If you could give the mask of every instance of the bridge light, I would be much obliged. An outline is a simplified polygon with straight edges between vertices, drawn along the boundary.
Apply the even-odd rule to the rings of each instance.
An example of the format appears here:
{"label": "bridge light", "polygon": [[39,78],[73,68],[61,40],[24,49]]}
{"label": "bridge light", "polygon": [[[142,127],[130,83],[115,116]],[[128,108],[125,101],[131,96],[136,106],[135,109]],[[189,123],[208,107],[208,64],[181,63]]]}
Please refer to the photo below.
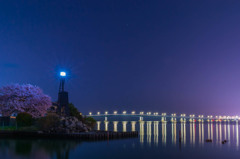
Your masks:
{"label": "bridge light", "polygon": [[187,115],[185,114],[181,114],[181,117],[185,117]]}
{"label": "bridge light", "polygon": [[135,111],[132,111],[133,116],[135,113]]}
{"label": "bridge light", "polygon": [[117,113],[117,111],[114,111],[114,115],[118,114]]}
{"label": "bridge light", "polygon": [[173,116],[175,117],[177,115],[175,113],[170,115]]}
{"label": "bridge light", "polygon": [[97,112],[97,115],[100,115],[100,112]]}
{"label": "bridge light", "polygon": [[140,111],[140,115],[143,115],[144,114],[143,110],[141,113]]}
{"label": "bridge light", "polygon": [[90,117],[92,114],[92,112],[89,112]]}
{"label": "bridge light", "polygon": [[105,111],[105,115],[109,114],[108,113],[108,111]]}
{"label": "bridge light", "polygon": [[162,116],[166,116],[166,113],[162,113]]}
{"label": "bridge light", "polygon": [[193,114],[189,116],[192,118],[194,118],[196,116]]}
{"label": "bridge light", "polygon": [[123,114],[126,114],[126,111],[123,111]]}

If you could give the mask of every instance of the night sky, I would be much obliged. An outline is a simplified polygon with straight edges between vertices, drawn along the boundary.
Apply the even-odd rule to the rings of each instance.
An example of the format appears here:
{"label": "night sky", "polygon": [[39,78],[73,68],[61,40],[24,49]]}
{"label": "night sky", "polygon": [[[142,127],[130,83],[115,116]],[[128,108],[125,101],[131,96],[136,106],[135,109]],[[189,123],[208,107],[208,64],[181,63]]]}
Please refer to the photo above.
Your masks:
{"label": "night sky", "polygon": [[127,110],[175,113],[215,114],[240,115],[240,1],[228,0],[191,0],[187,1],[171,0],[162,1],[158,0],[45,0],[14,1],[9,0],[0,2],[0,86],[13,83],[29,83],[41,87],[45,93],[51,96],[53,101],[57,101],[57,96],[59,83],[58,72],[64,69],[68,74],[66,88],[69,93],[70,99],[83,113],[100,111]]}

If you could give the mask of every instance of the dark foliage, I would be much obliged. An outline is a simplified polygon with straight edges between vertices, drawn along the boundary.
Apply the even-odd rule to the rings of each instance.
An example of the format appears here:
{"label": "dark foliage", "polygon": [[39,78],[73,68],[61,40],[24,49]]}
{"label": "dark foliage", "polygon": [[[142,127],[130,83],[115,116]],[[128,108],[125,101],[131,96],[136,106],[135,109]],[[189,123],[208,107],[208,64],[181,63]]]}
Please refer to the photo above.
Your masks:
{"label": "dark foliage", "polygon": [[32,125],[33,124],[33,120],[32,115],[29,114],[25,112],[21,113],[19,113],[16,118],[16,119],[18,126],[27,127]]}
{"label": "dark foliage", "polygon": [[83,118],[81,114],[80,116],[80,113],[76,107],[71,103],[69,103],[69,108],[70,116],[72,116],[76,117],[79,121],[83,121]]}
{"label": "dark foliage", "polygon": [[37,125],[40,130],[48,130],[52,128],[56,127],[60,124],[60,120],[58,115],[54,114],[48,114],[48,115],[39,119],[38,120]]}
{"label": "dark foliage", "polygon": [[84,117],[84,123],[89,126],[93,128],[96,124],[96,120],[94,118],[90,117],[86,117],[85,119]]}

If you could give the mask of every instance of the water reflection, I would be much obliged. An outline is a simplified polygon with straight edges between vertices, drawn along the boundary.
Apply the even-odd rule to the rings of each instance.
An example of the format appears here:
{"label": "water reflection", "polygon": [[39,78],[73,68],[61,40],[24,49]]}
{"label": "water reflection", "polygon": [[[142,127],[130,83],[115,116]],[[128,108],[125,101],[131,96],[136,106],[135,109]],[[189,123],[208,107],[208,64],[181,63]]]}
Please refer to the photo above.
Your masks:
{"label": "water reflection", "polygon": [[152,135],[151,129],[152,121],[147,121],[147,141],[149,144],[150,146],[151,144],[151,133]]}
{"label": "water reflection", "polygon": [[239,146],[239,135],[238,126],[238,122],[236,125],[236,143],[237,149]]}
{"label": "water reflection", "polygon": [[162,122],[162,141],[163,145],[166,145],[167,139],[167,127],[166,126],[167,122]]}
{"label": "water reflection", "polygon": [[176,122],[172,122],[172,144],[175,145],[176,145]]}
{"label": "water reflection", "polygon": [[202,129],[201,127],[202,131],[202,144],[204,144],[204,123],[202,123]]}
{"label": "water reflection", "polygon": [[193,147],[195,145],[196,135],[196,126],[195,122],[191,122],[190,125],[190,143]]}
{"label": "water reflection", "polygon": [[64,159],[68,159],[69,157],[70,151],[71,151],[77,147],[81,142],[70,140],[52,140],[54,139],[46,140],[41,140],[21,139],[3,139],[1,140],[0,141],[0,154],[6,154],[11,158],[16,158],[20,157],[25,158],[34,158],[38,159],[43,158],[51,158]]}
{"label": "water reflection", "polygon": [[231,140],[230,139],[230,124],[228,122],[228,144],[230,145]]}
{"label": "water reflection", "polygon": [[183,144],[185,147],[186,143],[186,122],[181,122],[181,132],[180,130],[181,136],[181,141],[183,141]]}
{"label": "water reflection", "polygon": [[[124,143],[125,147],[129,148],[127,144],[131,142],[131,148],[138,150],[138,146],[142,149],[147,148],[147,150],[153,150],[148,147],[152,146],[155,153],[156,147],[160,147],[161,154],[167,149],[172,150],[180,148],[186,150],[187,148],[196,149],[200,146],[201,148],[196,151],[199,151],[205,148],[210,149],[217,147],[222,151],[226,150],[226,146],[239,150],[239,125],[235,122],[196,122],[185,122],[183,121],[179,123],[175,122],[149,121],[108,121],[98,121],[96,125],[96,130],[123,131],[139,131],[139,138],[128,139],[105,142],[100,142],[98,143],[109,145],[107,150],[111,149],[114,144]],[[85,151],[90,147],[73,150],[81,144],[81,142],[73,140],[22,140],[0,139],[0,150],[1,158],[13,159],[20,158],[31,158],[40,159],[44,158],[48,159],[52,158],[57,159],[66,159],[81,151]],[[100,149],[98,145],[89,150],[91,155],[93,151],[99,150],[98,152],[105,150]],[[212,139],[214,143],[206,143],[205,139]],[[228,140],[226,144],[221,144],[224,139]],[[187,151],[181,151],[182,154]],[[85,143],[90,145],[91,143]]]}
{"label": "water reflection", "polygon": [[210,123],[208,123],[208,138],[206,139],[211,139],[210,132]]}
{"label": "water reflection", "polygon": [[[170,140],[171,144],[176,146],[179,142],[184,147],[189,144],[193,147],[196,145],[203,146],[206,139],[210,139],[215,143],[211,145],[217,145],[222,146],[222,141],[227,140],[227,145],[231,145],[233,142],[238,148],[239,144],[239,132],[238,123],[234,122],[220,122],[222,121],[215,122],[211,121],[207,122],[199,121],[201,120],[188,122],[184,121],[178,122],[174,121],[170,122],[162,121],[141,121],[143,120],[135,121],[115,121],[111,122],[105,120],[103,128],[101,128],[101,122],[99,121],[97,122],[96,129],[99,130],[121,131],[125,132],[128,131],[139,131],[139,139],[141,144],[147,143],[150,147],[152,144],[158,146],[159,142],[159,137],[161,134],[161,144],[166,147],[168,135]],[[121,130],[118,126],[122,126]],[[186,130],[190,130],[187,133]],[[118,124],[121,123],[121,125]]]}
{"label": "water reflection", "polygon": [[218,122],[215,127],[216,127],[216,143],[219,143],[218,136]]}
{"label": "water reflection", "polygon": [[140,135],[140,143],[144,143],[144,121],[139,121],[140,127],[139,133]]}
{"label": "water reflection", "polygon": [[227,134],[225,133],[227,133],[226,128],[226,122],[224,125],[224,140],[228,139],[227,138]]}
{"label": "water reflection", "polygon": [[222,125],[220,121],[219,126],[219,142],[223,141],[222,140]]}
{"label": "water reflection", "polygon": [[202,133],[202,124],[204,123],[199,122],[199,126],[198,124],[199,130],[199,143],[201,146],[204,142],[204,137],[202,135],[205,133]]}
{"label": "water reflection", "polygon": [[213,141],[213,123],[211,121],[211,138]]}
{"label": "water reflection", "polygon": [[158,129],[159,121],[154,121],[154,142],[156,146],[158,146],[158,142],[159,130]]}

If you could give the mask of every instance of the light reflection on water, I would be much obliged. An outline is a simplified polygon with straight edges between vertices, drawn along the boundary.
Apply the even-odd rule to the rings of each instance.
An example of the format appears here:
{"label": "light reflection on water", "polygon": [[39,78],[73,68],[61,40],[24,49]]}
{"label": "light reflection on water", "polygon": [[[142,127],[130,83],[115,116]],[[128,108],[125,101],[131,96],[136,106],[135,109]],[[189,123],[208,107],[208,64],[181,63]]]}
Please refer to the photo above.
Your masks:
{"label": "light reflection on water", "polygon": [[[44,158],[49,159],[92,158],[120,159],[125,158],[137,158],[141,159],[150,158],[157,158],[180,159],[178,158],[191,159],[193,158],[198,159],[213,157],[220,159],[231,158],[239,158],[240,153],[239,148],[239,125],[236,123],[221,122],[223,123],[203,122],[196,122],[190,123],[186,122],[176,123],[178,122],[146,121],[98,121],[95,128],[99,130],[120,131],[118,132],[127,131],[139,131],[139,138],[132,138],[116,140],[91,142],[86,142],[75,140],[47,140],[13,139],[0,139],[0,153],[1,159],[24,159],[29,158],[40,159]],[[207,143],[205,139],[212,139],[213,143]],[[227,143],[223,144],[221,142],[226,139]]]}
{"label": "light reflection on water", "polygon": [[[203,146],[206,139],[211,139],[215,145],[221,146],[223,140],[227,140],[227,145],[231,145],[233,142],[238,149],[239,143],[238,123],[221,122],[217,123],[209,122],[179,122],[181,123],[173,122],[146,121],[129,121],[131,122],[124,121],[120,122],[116,121],[111,122],[107,121],[104,121],[106,125],[102,125],[101,122],[96,122],[98,123],[96,127],[97,130],[121,131],[126,132],[127,130],[132,131],[139,131],[139,141],[142,145],[145,141],[149,146],[153,142],[156,147],[160,141],[163,146],[167,144],[167,140],[170,140],[169,144],[176,146],[180,140],[181,146],[185,146],[188,142],[193,148],[197,144]],[[159,136],[161,136],[161,141],[159,140]]]}

